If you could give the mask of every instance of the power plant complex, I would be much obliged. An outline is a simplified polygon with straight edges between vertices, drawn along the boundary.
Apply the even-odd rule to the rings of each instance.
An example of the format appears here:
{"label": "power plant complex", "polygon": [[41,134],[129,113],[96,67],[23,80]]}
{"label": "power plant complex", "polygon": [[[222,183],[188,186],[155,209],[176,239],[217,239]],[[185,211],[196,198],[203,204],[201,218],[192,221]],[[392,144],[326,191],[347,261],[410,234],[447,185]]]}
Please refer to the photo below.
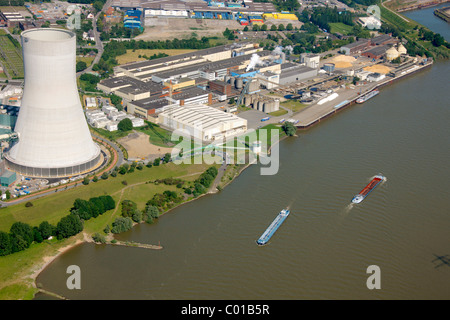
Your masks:
{"label": "power plant complex", "polygon": [[25,78],[21,107],[14,130],[18,138],[4,155],[6,168],[26,176],[52,178],[68,177],[90,171],[100,165],[103,158],[100,148],[92,139],[83,111],[78,93],[75,68],[76,62],[76,34],[68,30],[50,29],[32,29],[21,33]]}

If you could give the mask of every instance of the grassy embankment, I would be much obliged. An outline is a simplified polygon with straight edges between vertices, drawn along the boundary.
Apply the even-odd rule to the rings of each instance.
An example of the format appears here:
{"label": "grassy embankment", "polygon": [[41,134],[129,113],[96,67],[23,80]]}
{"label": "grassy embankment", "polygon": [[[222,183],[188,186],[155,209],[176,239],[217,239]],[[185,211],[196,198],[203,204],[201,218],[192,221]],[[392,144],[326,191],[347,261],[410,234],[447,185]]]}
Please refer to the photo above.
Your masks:
{"label": "grassy embankment", "polygon": [[[11,225],[17,221],[25,222],[32,226],[38,226],[43,220],[55,225],[62,217],[67,215],[76,198],[87,199],[106,194],[112,195],[118,207],[121,200],[127,199],[137,202],[138,208],[142,209],[147,201],[152,198],[154,194],[168,190],[177,191],[176,187],[162,184],[156,185],[147,181],[169,177],[179,177],[186,181],[193,181],[210,166],[206,164],[199,164],[189,165],[185,164],[177,165],[170,163],[161,166],[136,170],[132,173],[93,182],[86,186],[82,185],[74,188],[32,201],[33,207],[25,207],[25,204],[19,204],[9,207],[0,210],[0,231],[8,232]],[[78,240],[83,240],[83,234],[78,235],[64,240],[47,240],[40,244],[33,243],[29,249],[0,258],[0,300],[11,299],[31,299],[37,291],[33,286],[33,273],[41,268],[45,262],[45,258],[56,255],[60,249],[72,245]],[[96,218],[85,222],[83,233],[91,235],[97,232],[101,233],[105,226],[112,223],[120,214],[120,210],[111,210]],[[126,186],[121,182],[125,180],[127,182]]]}

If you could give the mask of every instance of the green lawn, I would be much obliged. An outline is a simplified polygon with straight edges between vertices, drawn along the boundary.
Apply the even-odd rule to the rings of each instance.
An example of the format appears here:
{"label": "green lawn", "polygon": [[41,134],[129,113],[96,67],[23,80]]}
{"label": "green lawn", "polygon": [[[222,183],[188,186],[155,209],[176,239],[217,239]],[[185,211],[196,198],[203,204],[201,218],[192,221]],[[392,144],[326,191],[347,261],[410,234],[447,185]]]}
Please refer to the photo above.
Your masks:
{"label": "green lawn", "polygon": [[340,33],[344,35],[346,35],[351,32],[353,27],[340,22],[335,22],[337,23],[329,23],[329,24],[331,28],[330,32],[333,33]]}
{"label": "green lawn", "polygon": [[274,116],[274,117],[283,115],[288,113],[288,111],[284,109],[278,109],[280,110],[269,113],[270,116]]}
{"label": "green lawn", "polygon": [[307,106],[308,105],[303,104],[300,102],[296,100],[288,100],[281,103],[283,106],[283,107],[287,108],[293,111],[293,112],[297,112],[301,110]]}

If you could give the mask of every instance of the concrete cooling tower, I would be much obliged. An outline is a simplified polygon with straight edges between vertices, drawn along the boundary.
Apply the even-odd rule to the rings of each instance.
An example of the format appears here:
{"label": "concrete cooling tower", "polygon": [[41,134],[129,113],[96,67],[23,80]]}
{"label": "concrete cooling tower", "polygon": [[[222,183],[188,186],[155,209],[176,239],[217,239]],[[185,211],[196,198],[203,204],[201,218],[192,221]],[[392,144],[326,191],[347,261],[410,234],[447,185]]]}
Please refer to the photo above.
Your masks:
{"label": "concrete cooling tower", "polygon": [[66,177],[89,171],[99,165],[103,158],[98,145],[94,143],[89,131],[83,112],[77,89],[75,65],[76,61],[76,37],[73,32],[59,29],[33,29],[23,32],[21,36],[22,40],[25,80],[22,101],[15,129],[19,136],[18,141],[5,156],[6,165],[9,169],[27,176],[42,177]]}

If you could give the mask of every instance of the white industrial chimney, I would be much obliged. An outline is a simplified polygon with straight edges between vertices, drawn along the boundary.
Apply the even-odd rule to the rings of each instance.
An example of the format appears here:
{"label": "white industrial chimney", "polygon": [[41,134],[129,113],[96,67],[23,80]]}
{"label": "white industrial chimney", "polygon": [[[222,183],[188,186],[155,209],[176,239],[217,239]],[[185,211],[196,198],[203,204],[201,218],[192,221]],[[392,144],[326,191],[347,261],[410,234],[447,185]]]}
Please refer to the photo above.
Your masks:
{"label": "white industrial chimney", "polygon": [[5,156],[7,168],[27,176],[44,177],[66,177],[89,171],[99,165],[102,157],[99,146],[93,142],[84,116],[77,89],[75,63],[76,65],[76,35],[72,32],[67,30],[47,28],[49,29],[33,29],[22,32],[22,40],[25,80],[22,101],[15,129],[19,136],[19,140]]}

